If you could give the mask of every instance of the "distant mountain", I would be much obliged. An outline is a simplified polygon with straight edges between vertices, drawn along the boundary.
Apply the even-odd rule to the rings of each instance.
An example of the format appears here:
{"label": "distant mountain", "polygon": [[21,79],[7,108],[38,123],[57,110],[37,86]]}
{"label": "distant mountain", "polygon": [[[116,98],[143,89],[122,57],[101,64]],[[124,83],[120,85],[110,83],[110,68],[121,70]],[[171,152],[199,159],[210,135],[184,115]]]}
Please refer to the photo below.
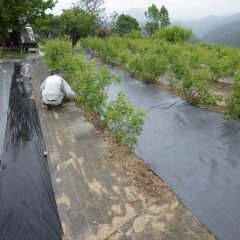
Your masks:
{"label": "distant mountain", "polygon": [[[229,16],[216,16],[212,15],[198,20],[190,21],[180,21],[175,19],[171,19],[172,25],[177,25],[186,28],[191,28],[194,35],[190,41],[194,43],[203,40],[213,43],[224,44],[237,45],[240,38],[239,34],[240,18],[240,13]],[[146,18],[144,13],[146,10],[139,8],[131,8],[125,13],[137,19],[141,27],[143,30],[146,23]]]}
{"label": "distant mountain", "polygon": [[211,31],[215,29],[223,26],[229,24],[239,21],[240,21],[240,13],[232,16],[208,16],[208,17],[193,21],[185,23],[178,23],[178,25],[189,28],[191,28],[196,35],[196,36],[201,38],[202,37]]}
{"label": "distant mountain", "polygon": [[210,43],[214,43],[218,44],[227,45],[240,46],[240,21],[239,21],[232,23],[215,29],[204,35],[204,36],[202,39]]}

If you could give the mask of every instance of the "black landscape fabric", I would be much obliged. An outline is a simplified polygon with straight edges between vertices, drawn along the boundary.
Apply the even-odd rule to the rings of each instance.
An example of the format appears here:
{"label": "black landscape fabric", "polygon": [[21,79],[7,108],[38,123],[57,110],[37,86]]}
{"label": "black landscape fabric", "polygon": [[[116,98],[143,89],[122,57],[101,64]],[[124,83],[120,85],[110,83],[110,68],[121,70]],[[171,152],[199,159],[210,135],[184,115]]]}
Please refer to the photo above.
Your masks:
{"label": "black landscape fabric", "polygon": [[7,114],[8,110],[9,100],[10,89],[13,71],[14,67],[14,63],[3,63],[5,64],[0,64],[0,160],[1,158],[3,148],[5,132],[6,130]]}
{"label": "black landscape fabric", "polygon": [[[24,74],[20,78],[21,64],[15,64],[10,93],[9,106],[4,144],[0,166],[0,240],[49,240],[62,239],[61,235],[62,231],[61,224],[58,213],[53,191],[46,157],[43,155],[45,148],[44,142],[36,106],[34,100],[29,99],[32,90],[29,81],[29,76]],[[19,78],[24,81],[20,82],[15,82]],[[22,73],[27,71],[22,68]]]}
{"label": "black landscape fabric", "polygon": [[147,116],[143,133],[138,140],[138,145],[135,150],[136,154],[141,157],[150,168],[167,183],[172,190],[176,193],[178,197],[206,226],[210,230],[221,240],[236,240],[240,239],[240,128],[240,122],[232,120],[225,120],[221,114],[212,112],[192,106],[175,96],[167,92],[145,84],[131,78],[114,68],[109,68],[114,74],[120,74],[122,81],[121,85],[111,86],[109,93],[109,99],[115,99],[118,91],[123,91],[132,104],[147,111]]}

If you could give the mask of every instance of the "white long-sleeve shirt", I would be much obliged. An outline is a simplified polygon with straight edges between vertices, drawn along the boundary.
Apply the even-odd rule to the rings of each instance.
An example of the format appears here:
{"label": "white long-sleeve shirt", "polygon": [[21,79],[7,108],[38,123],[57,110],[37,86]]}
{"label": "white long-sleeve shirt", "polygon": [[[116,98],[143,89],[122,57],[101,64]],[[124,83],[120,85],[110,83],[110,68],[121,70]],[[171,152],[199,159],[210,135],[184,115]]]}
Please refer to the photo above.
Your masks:
{"label": "white long-sleeve shirt", "polygon": [[53,75],[46,78],[46,80],[42,83],[41,87],[43,100],[46,104],[59,105],[62,101],[64,97],[65,96],[69,96],[73,98],[75,97],[75,93],[64,79],[57,75]]}

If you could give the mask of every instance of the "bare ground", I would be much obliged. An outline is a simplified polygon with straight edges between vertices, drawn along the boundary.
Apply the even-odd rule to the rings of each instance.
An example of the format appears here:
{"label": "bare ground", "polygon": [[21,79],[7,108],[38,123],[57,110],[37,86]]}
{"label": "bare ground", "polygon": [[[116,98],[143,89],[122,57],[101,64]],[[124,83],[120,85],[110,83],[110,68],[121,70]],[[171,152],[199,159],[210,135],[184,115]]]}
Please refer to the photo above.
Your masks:
{"label": "bare ground", "polygon": [[164,182],[153,172],[147,167],[141,159],[140,159],[126,146],[118,144],[113,134],[109,128],[107,128],[97,116],[89,112],[85,114],[86,119],[92,123],[95,128],[97,133],[103,138],[106,143],[106,150],[107,158],[117,167],[118,167],[125,176],[127,180],[143,191],[149,198],[153,197],[158,198],[162,196],[168,189]]}
{"label": "bare ground", "polygon": [[171,191],[137,156],[132,153],[128,147],[118,145],[109,129],[105,127],[97,117],[78,108],[72,103],[67,103],[63,109],[47,111],[41,108],[41,94],[39,88],[41,83],[47,75],[47,70],[40,59],[31,59],[32,80],[35,92],[34,94],[48,151],[49,166],[58,208],[64,232],[64,239],[70,240],[93,239],[99,240],[108,239],[116,239],[121,240],[136,239],[143,240],[148,239],[165,240],[172,239],[183,240],[187,239],[196,240],[212,240],[216,238],[193,216],[191,212],[180,203]]}

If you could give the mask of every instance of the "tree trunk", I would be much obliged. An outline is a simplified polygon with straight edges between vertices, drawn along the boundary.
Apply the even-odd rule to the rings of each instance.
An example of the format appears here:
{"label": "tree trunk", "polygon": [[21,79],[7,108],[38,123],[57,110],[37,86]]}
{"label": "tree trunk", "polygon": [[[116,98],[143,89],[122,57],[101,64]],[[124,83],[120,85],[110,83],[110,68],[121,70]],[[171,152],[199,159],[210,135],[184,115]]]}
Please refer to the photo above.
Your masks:
{"label": "tree trunk", "polygon": [[71,39],[72,45],[73,48],[77,43],[79,39],[77,38],[76,33],[77,32],[73,32],[72,35]]}

